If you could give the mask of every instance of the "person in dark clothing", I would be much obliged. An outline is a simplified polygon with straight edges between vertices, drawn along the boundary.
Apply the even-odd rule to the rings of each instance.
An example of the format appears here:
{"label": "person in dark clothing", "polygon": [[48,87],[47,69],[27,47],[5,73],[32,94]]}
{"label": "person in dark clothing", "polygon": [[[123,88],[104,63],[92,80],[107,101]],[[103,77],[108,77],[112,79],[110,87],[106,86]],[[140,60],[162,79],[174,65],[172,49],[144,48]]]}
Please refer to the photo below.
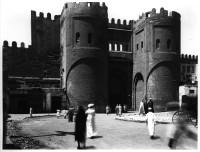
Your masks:
{"label": "person in dark clothing", "polygon": [[[75,141],[77,141],[78,145],[77,149],[80,149],[85,148],[86,136],[86,122],[87,116],[86,116],[84,108],[81,106],[79,106],[78,109],[75,121]],[[82,147],[81,148],[81,143],[84,146]]]}
{"label": "person in dark clothing", "polygon": [[145,114],[149,113],[148,112],[148,107],[146,99],[146,95],[143,99],[144,107]]}
{"label": "person in dark clothing", "polygon": [[150,108],[148,107],[152,108],[152,112],[154,113],[154,108],[152,99],[150,98],[147,104],[148,108]]}

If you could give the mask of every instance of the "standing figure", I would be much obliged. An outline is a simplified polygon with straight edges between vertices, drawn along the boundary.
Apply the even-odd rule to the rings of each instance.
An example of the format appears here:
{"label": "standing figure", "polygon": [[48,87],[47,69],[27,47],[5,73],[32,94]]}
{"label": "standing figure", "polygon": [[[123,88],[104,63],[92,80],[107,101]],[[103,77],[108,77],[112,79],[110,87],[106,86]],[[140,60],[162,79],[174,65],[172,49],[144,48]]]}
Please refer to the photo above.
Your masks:
{"label": "standing figure", "polygon": [[96,127],[95,116],[94,104],[88,104],[88,109],[85,113],[87,114],[87,124],[86,122],[87,130],[87,137],[92,139],[93,137],[97,135]]}
{"label": "standing figure", "polygon": [[120,114],[119,113],[119,108],[118,103],[115,108],[116,115]]}
{"label": "standing figure", "polygon": [[143,99],[140,103],[139,110],[139,116],[140,114],[145,115],[144,104]]}
{"label": "standing figure", "polygon": [[124,103],[123,109],[126,114],[127,111],[127,107]]}
{"label": "standing figure", "polygon": [[80,149],[85,148],[86,136],[86,117],[87,119],[84,108],[81,106],[79,106],[78,109],[75,121],[75,141],[77,141],[78,145],[77,149]]}
{"label": "standing figure", "polygon": [[56,113],[57,116],[57,120],[60,116],[60,110],[57,110],[57,115]]}
{"label": "standing figure", "polygon": [[154,113],[154,107],[152,99],[150,98],[147,104],[148,108],[150,107],[151,108],[153,113]]}
{"label": "standing figure", "polygon": [[122,108],[120,104],[119,103],[118,110],[118,115],[121,116],[122,114]]}
{"label": "standing figure", "polygon": [[154,113],[153,112],[151,107],[149,107],[148,110],[148,112],[146,116],[146,124],[147,124],[150,137],[150,139],[154,139],[155,130],[156,118]]}
{"label": "standing figure", "polygon": [[65,110],[63,111],[64,119],[66,119],[67,115],[67,110]]}
{"label": "standing figure", "polygon": [[73,122],[73,120],[74,110],[72,106],[70,106],[68,110],[68,114],[67,112],[68,118],[68,122]]}
{"label": "standing figure", "polygon": [[110,112],[110,108],[107,104],[106,109],[106,114],[108,115]]}

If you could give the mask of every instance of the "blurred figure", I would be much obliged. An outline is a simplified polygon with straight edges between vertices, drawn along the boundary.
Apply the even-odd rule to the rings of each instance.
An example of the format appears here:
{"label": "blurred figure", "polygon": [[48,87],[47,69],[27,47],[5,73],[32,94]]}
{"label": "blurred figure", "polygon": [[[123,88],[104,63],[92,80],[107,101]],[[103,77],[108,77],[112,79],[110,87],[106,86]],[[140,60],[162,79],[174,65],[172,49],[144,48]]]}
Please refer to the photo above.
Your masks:
{"label": "blurred figure", "polygon": [[63,113],[64,117],[65,120],[67,116],[67,110],[64,109]]}
{"label": "blurred figure", "polygon": [[152,99],[150,98],[147,104],[148,109],[150,107],[151,108],[153,113],[154,113],[154,107]]}
{"label": "blurred figure", "polygon": [[148,109],[148,112],[146,116],[146,124],[147,124],[150,137],[150,139],[154,139],[155,130],[156,118],[154,113],[153,112],[152,108],[150,106]]}
{"label": "blurred figure", "polygon": [[[169,140],[168,145],[171,149],[197,149],[197,145],[196,144],[194,145],[195,142],[194,141],[197,141],[197,133],[196,133],[193,131],[192,131],[187,122],[185,118],[183,117],[178,117],[177,122],[170,127],[168,131],[168,136]],[[190,140],[191,138],[193,141]]]}
{"label": "blurred figure", "polygon": [[119,113],[119,108],[118,103],[115,108],[116,115],[120,114]]}
{"label": "blurred figure", "polygon": [[124,103],[123,109],[126,114],[127,111],[127,107]]}
{"label": "blurred figure", "polygon": [[78,109],[75,121],[75,141],[77,141],[78,145],[77,149],[80,149],[85,148],[86,136],[86,117],[87,119],[84,108],[81,106],[79,106]]}
{"label": "blurred figure", "polygon": [[94,104],[88,104],[88,110],[85,112],[87,116],[87,120],[86,124],[87,128],[87,137],[93,139],[95,135],[96,136],[97,135],[96,124],[95,119],[95,115]]}
{"label": "blurred figure", "polygon": [[73,106],[70,106],[67,113],[68,117],[68,122],[73,122],[74,109]]}
{"label": "blurred figure", "polygon": [[122,108],[120,104],[119,103],[118,110],[118,115],[121,116],[122,114]]}
{"label": "blurred figure", "polygon": [[60,116],[60,110],[57,110],[57,115],[56,113],[57,116],[57,120]]}
{"label": "blurred figure", "polygon": [[140,114],[145,115],[144,104],[143,99],[140,103],[139,110],[139,116]]}
{"label": "blurred figure", "polygon": [[106,114],[108,115],[110,112],[110,108],[107,104],[106,109]]}

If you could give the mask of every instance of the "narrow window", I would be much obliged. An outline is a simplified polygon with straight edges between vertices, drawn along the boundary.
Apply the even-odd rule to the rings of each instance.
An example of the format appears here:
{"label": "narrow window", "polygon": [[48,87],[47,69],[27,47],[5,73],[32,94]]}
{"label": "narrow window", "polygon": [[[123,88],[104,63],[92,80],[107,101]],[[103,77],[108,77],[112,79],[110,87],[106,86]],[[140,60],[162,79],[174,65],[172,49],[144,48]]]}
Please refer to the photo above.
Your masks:
{"label": "narrow window", "polygon": [[125,45],[125,51],[128,51],[128,45]]}
{"label": "narrow window", "polygon": [[187,73],[190,73],[190,66],[187,66]]}
{"label": "narrow window", "polygon": [[91,3],[87,3],[87,6],[90,7],[91,7]]}
{"label": "narrow window", "polygon": [[112,46],[110,42],[109,45],[109,50],[112,50]]}
{"label": "narrow window", "polygon": [[194,73],[195,73],[195,70],[194,66],[191,66],[191,72]]}
{"label": "narrow window", "polygon": [[92,43],[92,33],[89,33],[88,36],[88,43]]}
{"label": "narrow window", "polygon": [[143,40],[141,43],[141,48],[143,48]]}
{"label": "narrow window", "polygon": [[167,41],[167,49],[170,49],[171,51],[171,40],[169,38]]}
{"label": "narrow window", "polygon": [[115,47],[114,49],[116,52],[117,48],[117,44],[115,44]]}
{"label": "narrow window", "polygon": [[120,51],[122,51],[122,44],[120,44]]}
{"label": "narrow window", "polygon": [[158,38],[156,41],[156,49],[159,49],[160,45],[160,40]]}
{"label": "narrow window", "polygon": [[185,72],[185,66],[183,64],[182,68],[182,72],[186,73]]}
{"label": "narrow window", "polygon": [[136,46],[136,47],[138,51],[138,43]]}
{"label": "narrow window", "polygon": [[80,33],[78,31],[76,34],[76,43],[79,43],[80,41]]}

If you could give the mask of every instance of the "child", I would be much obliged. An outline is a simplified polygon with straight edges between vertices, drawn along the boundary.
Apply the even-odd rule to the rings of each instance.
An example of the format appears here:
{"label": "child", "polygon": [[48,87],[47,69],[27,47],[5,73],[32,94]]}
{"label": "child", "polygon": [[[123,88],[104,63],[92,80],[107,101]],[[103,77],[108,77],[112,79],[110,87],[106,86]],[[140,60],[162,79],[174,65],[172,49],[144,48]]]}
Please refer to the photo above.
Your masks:
{"label": "child", "polygon": [[156,118],[154,112],[153,114],[153,110],[150,106],[148,109],[148,112],[146,116],[146,124],[148,125],[149,135],[150,135],[150,139],[154,139],[155,129]]}
{"label": "child", "polygon": [[57,110],[57,118],[59,118],[60,114],[60,110]]}

